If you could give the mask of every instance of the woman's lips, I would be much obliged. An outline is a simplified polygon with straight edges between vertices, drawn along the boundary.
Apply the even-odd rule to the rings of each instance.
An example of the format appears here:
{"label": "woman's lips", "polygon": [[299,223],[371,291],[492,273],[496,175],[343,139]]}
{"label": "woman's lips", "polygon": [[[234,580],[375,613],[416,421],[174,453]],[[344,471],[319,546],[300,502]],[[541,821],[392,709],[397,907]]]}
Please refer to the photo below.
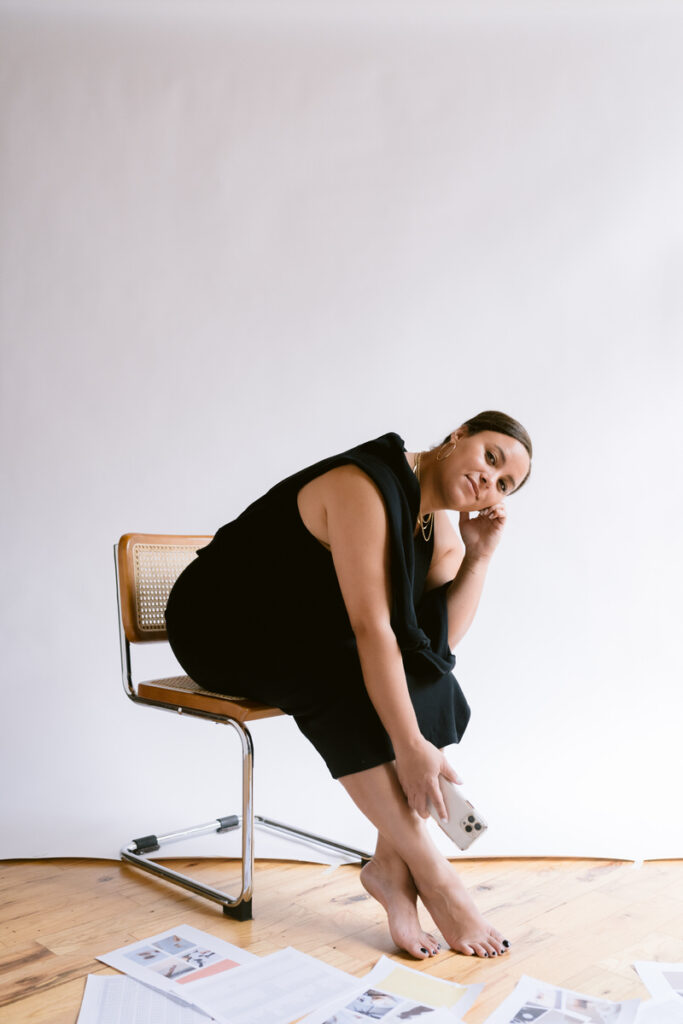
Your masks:
{"label": "woman's lips", "polygon": [[476,500],[478,500],[479,495],[479,491],[474,482],[468,475],[466,478],[471,487]]}

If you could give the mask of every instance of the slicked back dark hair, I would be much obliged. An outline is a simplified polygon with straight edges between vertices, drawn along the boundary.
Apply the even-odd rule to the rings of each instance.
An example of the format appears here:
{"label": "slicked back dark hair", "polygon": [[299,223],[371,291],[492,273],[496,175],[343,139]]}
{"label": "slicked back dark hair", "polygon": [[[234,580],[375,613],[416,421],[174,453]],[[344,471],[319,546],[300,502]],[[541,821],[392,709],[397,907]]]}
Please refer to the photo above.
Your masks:
{"label": "slicked back dark hair", "polygon": [[[522,424],[505,413],[493,410],[486,410],[467,420],[463,424],[470,436],[485,431],[497,432],[513,438],[521,443],[529,455],[530,465],[528,473],[514,491],[519,490],[529,477],[531,470],[531,463],[533,452],[531,439],[529,434]],[[448,443],[450,439],[449,434],[442,443]]]}

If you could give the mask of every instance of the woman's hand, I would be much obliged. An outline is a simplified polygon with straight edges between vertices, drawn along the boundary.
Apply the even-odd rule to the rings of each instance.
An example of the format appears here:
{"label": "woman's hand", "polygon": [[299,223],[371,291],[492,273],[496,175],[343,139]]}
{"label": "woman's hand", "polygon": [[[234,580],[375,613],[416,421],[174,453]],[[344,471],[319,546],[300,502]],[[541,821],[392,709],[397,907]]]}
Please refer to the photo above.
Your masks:
{"label": "woman's hand", "polygon": [[448,816],[439,784],[439,774],[455,783],[460,783],[460,778],[439,749],[421,736],[417,741],[410,744],[403,748],[395,749],[396,757],[396,770],[400,783],[410,807],[423,818],[427,818],[429,814],[429,803],[433,804],[440,819],[447,820]]}
{"label": "woman's hand", "polygon": [[505,504],[501,502],[480,511],[476,517],[470,518],[468,512],[460,512],[459,527],[461,536],[466,548],[465,557],[471,560],[487,560],[491,558],[502,536],[506,520]]}

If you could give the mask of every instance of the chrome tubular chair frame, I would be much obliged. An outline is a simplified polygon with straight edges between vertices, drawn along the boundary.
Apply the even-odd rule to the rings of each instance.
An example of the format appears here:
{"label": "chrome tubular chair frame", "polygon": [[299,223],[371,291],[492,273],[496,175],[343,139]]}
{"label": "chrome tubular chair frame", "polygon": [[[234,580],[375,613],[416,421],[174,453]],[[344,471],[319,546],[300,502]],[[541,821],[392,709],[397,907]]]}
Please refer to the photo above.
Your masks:
{"label": "chrome tubular chair frame", "polygon": [[[245,723],[228,714],[187,706],[179,693],[178,703],[156,700],[138,693],[140,683],[134,683],[131,656],[131,645],[127,635],[122,606],[122,591],[118,542],[114,547],[118,615],[123,686],[127,697],[134,703],[227,725],[234,729],[240,739],[242,758],[242,813],[218,817],[209,822],[161,835],[152,834],[134,839],[121,849],[120,857],[127,862],[220,905],[224,913],[240,920],[252,919],[254,846],[253,839],[255,826],[260,828],[365,864],[373,855],[344,844],[253,813],[253,740]],[[241,854],[241,890],[235,897],[209,886],[159,863],[149,856],[164,846],[210,833],[222,833],[240,828],[242,833]],[[264,708],[258,717],[280,714],[279,710]],[[134,535],[144,539],[154,540],[156,535]],[[164,635],[155,635],[152,640],[164,640]],[[159,537],[165,541],[177,538]],[[126,535],[121,540],[127,540],[132,535]]]}

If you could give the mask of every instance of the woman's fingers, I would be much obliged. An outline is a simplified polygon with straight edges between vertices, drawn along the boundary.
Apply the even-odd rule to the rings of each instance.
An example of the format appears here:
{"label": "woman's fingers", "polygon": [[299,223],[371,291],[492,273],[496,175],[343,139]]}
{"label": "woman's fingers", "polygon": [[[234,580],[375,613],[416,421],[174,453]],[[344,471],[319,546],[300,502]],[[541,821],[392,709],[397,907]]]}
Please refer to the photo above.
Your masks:
{"label": "woman's fingers", "polygon": [[455,772],[445,759],[443,753],[426,739],[422,738],[418,745],[396,750],[396,767],[399,780],[410,808],[423,818],[427,818],[432,809],[440,819],[447,820],[448,816],[438,777],[442,774],[456,782],[460,780]]}
{"label": "woman's fingers", "polygon": [[425,819],[429,817],[432,805],[439,817],[445,820],[447,819],[447,813],[440,787],[436,778],[427,784],[426,789],[413,793],[408,799],[408,804],[421,818]]}
{"label": "woman's fingers", "polygon": [[417,812],[422,819],[426,819],[430,816],[430,812],[427,805],[422,805],[422,809],[417,809]]}
{"label": "woman's fingers", "polygon": [[413,794],[412,797],[407,797],[409,806],[422,818],[424,819],[428,817],[430,812],[429,807],[431,796],[419,791]]}
{"label": "woman's fingers", "polygon": [[430,800],[434,807],[439,818],[443,821],[448,821],[448,814],[437,776],[432,782],[430,789]]}
{"label": "woman's fingers", "polygon": [[441,770],[441,774],[450,781],[456,784],[462,784],[462,779],[450,763],[444,759],[443,765]]}
{"label": "woman's fingers", "polygon": [[488,519],[492,521],[496,521],[504,522],[506,517],[506,511],[504,503],[501,502],[489,507],[480,510],[479,517]]}
{"label": "woman's fingers", "polygon": [[414,800],[408,802],[423,820],[429,817],[432,805],[438,814],[441,817],[445,810],[443,803],[443,799],[438,782],[435,785],[432,781],[427,781],[424,788],[416,793]]}

